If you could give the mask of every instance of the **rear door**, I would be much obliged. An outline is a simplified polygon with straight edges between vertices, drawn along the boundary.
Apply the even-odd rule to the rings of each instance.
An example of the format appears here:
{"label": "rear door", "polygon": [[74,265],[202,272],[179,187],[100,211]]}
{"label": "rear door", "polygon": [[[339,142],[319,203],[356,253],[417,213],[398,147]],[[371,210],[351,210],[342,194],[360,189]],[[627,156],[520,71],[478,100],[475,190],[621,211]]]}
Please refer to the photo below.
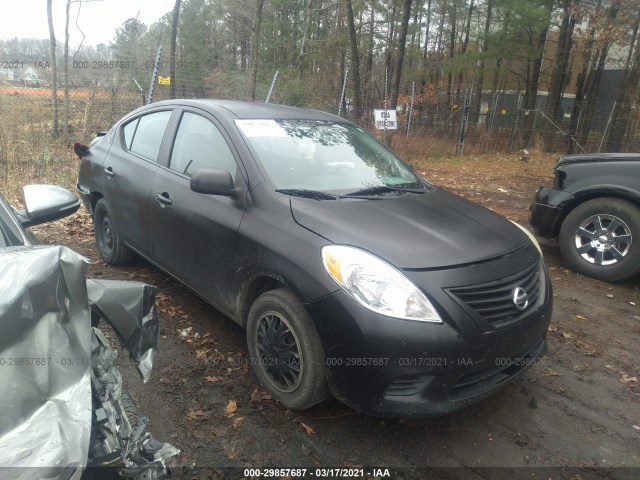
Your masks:
{"label": "rear door", "polygon": [[164,137],[174,109],[166,108],[148,111],[128,121],[119,128],[109,153],[103,164],[103,193],[109,204],[116,224],[125,243],[144,255],[149,255],[149,229],[148,200],[152,185],[158,166],[158,159],[162,156]]}
{"label": "rear door", "polygon": [[196,109],[184,109],[180,114],[177,130],[170,147],[170,156],[166,167],[160,166],[155,176],[149,202],[152,260],[206,298],[229,312],[233,313],[234,285],[234,263],[236,238],[245,208],[244,202],[233,198],[196,193],[190,190],[190,176],[200,168],[223,169],[229,171],[236,187],[246,185],[245,174],[238,165],[237,153],[225,131],[213,116]]}

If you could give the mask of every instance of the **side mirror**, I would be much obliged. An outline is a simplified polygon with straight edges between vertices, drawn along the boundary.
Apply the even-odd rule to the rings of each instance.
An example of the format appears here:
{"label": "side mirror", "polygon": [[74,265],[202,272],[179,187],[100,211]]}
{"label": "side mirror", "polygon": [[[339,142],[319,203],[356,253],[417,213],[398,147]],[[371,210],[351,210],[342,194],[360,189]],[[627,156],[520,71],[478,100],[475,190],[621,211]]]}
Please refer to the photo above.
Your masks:
{"label": "side mirror", "polygon": [[205,194],[227,196],[232,196],[235,194],[234,183],[230,173],[226,170],[210,169],[198,169],[192,174],[190,181],[190,187],[193,192]]}
{"label": "side mirror", "polygon": [[66,217],[76,212],[80,205],[80,200],[72,193],[68,190],[57,186],[42,184],[28,185],[23,187],[23,194],[25,209],[16,212],[17,216],[24,228],[53,221]]}

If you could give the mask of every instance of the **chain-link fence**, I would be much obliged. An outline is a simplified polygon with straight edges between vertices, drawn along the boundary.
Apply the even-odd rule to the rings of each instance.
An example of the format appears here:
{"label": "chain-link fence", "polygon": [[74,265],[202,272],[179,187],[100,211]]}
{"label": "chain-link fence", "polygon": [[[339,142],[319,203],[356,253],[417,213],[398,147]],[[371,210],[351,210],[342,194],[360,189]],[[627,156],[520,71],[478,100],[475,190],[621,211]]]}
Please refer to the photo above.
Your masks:
{"label": "chain-link fence", "polygon": [[[212,70],[186,60],[178,60],[172,79],[167,53],[161,53],[155,57],[97,61],[70,58],[66,73],[63,64],[58,66],[57,113],[57,131],[52,98],[52,73],[50,67],[19,61],[0,72],[0,166],[22,161],[29,157],[35,165],[49,162],[47,151],[53,132],[64,142],[80,140],[88,143],[97,131],[107,129],[123,115],[144,104],[171,98],[172,82],[175,97],[249,99],[250,73],[245,65],[229,64]],[[588,102],[566,94],[554,115],[548,114],[546,93],[539,93],[533,109],[524,109],[523,92],[507,90],[477,93],[461,85],[453,92],[446,93],[445,85],[416,81],[404,87],[397,104],[397,130],[376,132],[390,142],[420,142],[425,156],[447,156],[533,149],[560,153],[606,151],[611,137],[618,135],[617,142],[623,151],[636,151],[640,148],[639,111],[633,106],[620,105],[610,96]],[[389,88],[384,70],[373,68],[371,77],[362,81],[365,101],[361,113],[354,110],[352,82],[347,69],[337,65],[332,72],[312,67],[303,72],[296,68],[279,69],[263,67],[256,72],[255,100],[313,108],[341,115],[374,131],[374,109],[385,108]],[[614,121],[623,109],[629,119],[623,132],[616,130]]]}

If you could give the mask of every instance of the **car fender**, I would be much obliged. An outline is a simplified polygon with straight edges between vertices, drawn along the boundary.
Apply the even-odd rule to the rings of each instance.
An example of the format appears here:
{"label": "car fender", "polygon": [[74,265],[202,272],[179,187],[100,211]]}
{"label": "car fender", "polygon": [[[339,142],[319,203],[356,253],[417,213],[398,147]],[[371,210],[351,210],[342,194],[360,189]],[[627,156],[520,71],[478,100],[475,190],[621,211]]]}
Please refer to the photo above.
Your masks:
{"label": "car fender", "polygon": [[640,192],[627,186],[611,184],[586,185],[580,189],[575,191],[560,203],[557,206],[562,209],[562,215],[558,222],[557,229],[559,229],[562,223],[568,214],[579,205],[589,200],[600,198],[618,198],[627,200],[633,203],[637,206],[640,206]]}

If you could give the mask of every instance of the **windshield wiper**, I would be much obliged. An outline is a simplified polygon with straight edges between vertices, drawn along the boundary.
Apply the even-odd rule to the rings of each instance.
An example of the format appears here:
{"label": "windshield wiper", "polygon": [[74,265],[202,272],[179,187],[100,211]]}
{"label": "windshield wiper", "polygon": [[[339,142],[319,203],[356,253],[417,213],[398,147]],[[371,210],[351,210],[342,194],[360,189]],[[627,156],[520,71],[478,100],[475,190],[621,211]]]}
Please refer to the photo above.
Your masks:
{"label": "windshield wiper", "polygon": [[335,200],[343,197],[341,196],[325,192],[305,189],[276,189],[275,192],[282,193],[288,195],[319,200]]}
{"label": "windshield wiper", "polygon": [[347,197],[369,195],[383,195],[387,193],[394,192],[411,193],[422,194],[426,190],[418,188],[413,188],[398,186],[392,186],[380,185],[378,186],[368,187],[343,195]]}

